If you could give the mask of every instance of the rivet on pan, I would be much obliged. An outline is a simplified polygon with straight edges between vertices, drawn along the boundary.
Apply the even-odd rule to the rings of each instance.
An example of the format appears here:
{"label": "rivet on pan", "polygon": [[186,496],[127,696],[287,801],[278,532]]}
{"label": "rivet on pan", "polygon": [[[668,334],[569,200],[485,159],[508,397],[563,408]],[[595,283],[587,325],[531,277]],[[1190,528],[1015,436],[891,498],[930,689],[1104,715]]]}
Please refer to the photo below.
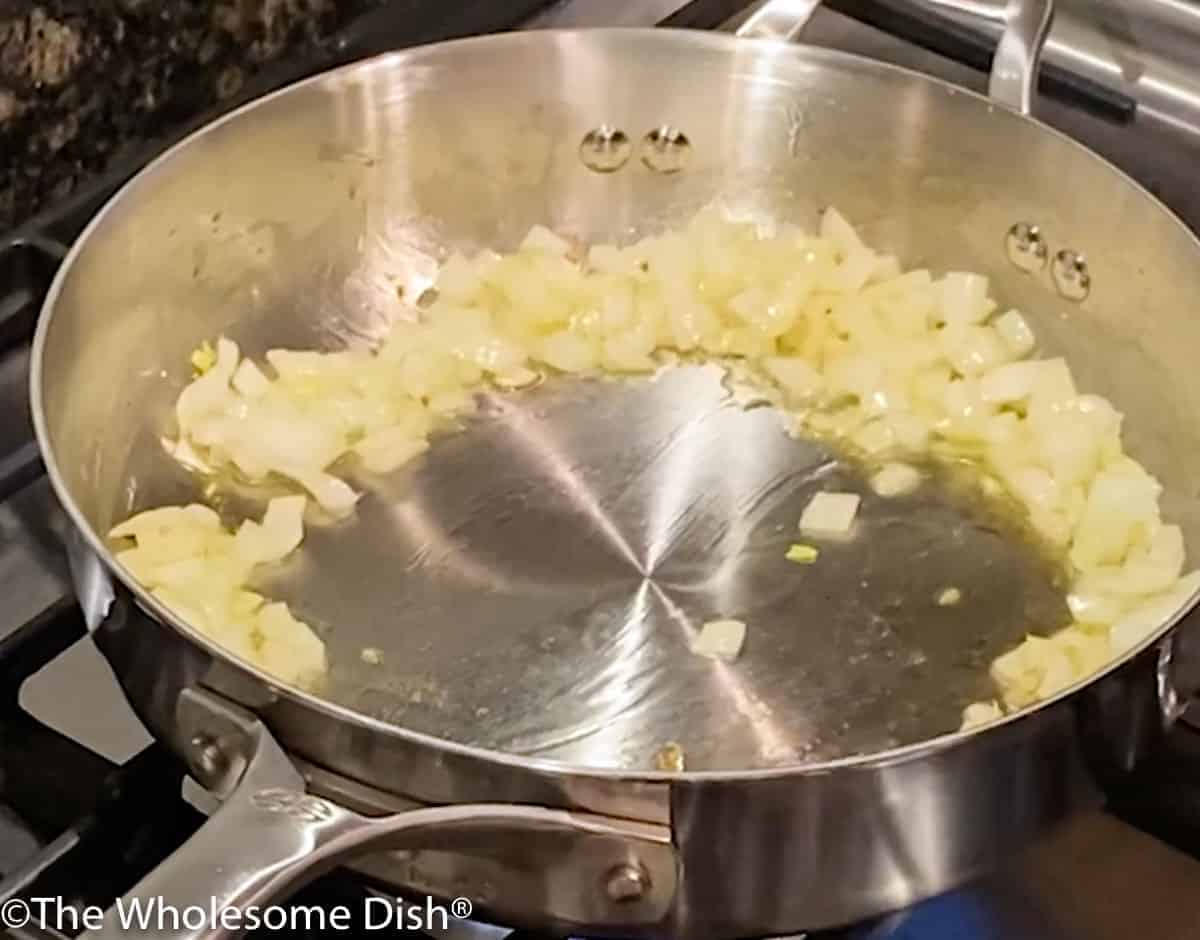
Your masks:
{"label": "rivet on pan", "polygon": [[196,771],[208,780],[220,777],[227,767],[228,763],[226,756],[215,739],[207,734],[196,734],[190,741],[192,763]]}
{"label": "rivet on pan", "polygon": [[632,144],[628,136],[621,130],[607,125],[601,125],[585,134],[580,144],[579,153],[581,161],[590,169],[599,173],[611,173],[621,168],[629,159],[632,153]]}
{"label": "rivet on pan", "polygon": [[1010,261],[1021,270],[1032,273],[1042,270],[1045,266],[1048,255],[1048,248],[1038,226],[1030,223],[1017,222],[1009,230],[1006,237],[1006,250]]}
{"label": "rivet on pan", "polygon": [[1086,260],[1082,254],[1070,249],[1063,249],[1056,253],[1051,268],[1052,279],[1060,295],[1069,300],[1082,301],[1089,295],[1091,287],[1090,274]]}
{"label": "rivet on pan", "polygon": [[608,898],[615,903],[627,903],[639,900],[644,897],[650,886],[649,876],[638,864],[625,863],[616,866],[607,873],[605,880],[605,891]]}
{"label": "rivet on pan", "polygon": [[685,134],[670,125],[662,125],[645,134],[642,144],[642,162],[650,169],[656,172],[667,174],[677,172],[683,168],[690,153],[691,145]]}

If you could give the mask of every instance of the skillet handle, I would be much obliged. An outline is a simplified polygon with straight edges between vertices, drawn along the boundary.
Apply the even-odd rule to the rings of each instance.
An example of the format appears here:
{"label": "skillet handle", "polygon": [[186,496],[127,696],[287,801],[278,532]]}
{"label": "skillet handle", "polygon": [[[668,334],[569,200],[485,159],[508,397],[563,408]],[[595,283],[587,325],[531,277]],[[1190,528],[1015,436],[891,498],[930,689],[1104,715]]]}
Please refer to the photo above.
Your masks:
{"label": "skillet handle", "polygon": [[[515,844],[529,857],[571,874],[569,907],[582,923],[650,927],[664,920],[672,907],[677,879],[676,859],[668,828],[538,807],[497,804],[455,805],[423,808],[381,817],[366,817],[306,792],[304,779],[258,718],[203,691],[190,691],[192,698],[208,699],[221,714],[226,728],[220,739],[226,757],[211,762],[241,769],[226,798],[198,832],[108,911],[100,929],[80,935],[91,940],[117,940],[141,929],[166,940],[222,940],[241,936],[263,923],[262,916],[283,917],[275,906],[321,874],[353,856],[385,851],[431,849],[450,851]],[[471,915],[472,899],[455,898],[435,924]],[[229,754],[231,716],[241,724],[241,754]],[[149,916],[148,924],[130,916],[136,909]]]}
{"label": "skillet handle", "polygon": [[741,38],[792,41],[798,39],[820,5],[821,0],[767,0],[754,9],[735,30],[735,35]]}
{"label": "skillet handle", "polygon": [[1004,12],[1004,30],[994,56],[989,79],[989,96],[995,101],[1026,115],[1031,115],[1041,54],[1048,37],[1054,14],[1054,0],[1007,0]]}
{"label": "skillet handle", "polygon": [[[995,101],[1024,115],[1031,115],[1041,55],[1053,21],[1055,0],[1002,0],[1003,31],[993,59],[989,80],[989,96]],[[791,40],[799,38],[820,5],[822,0],[764,0],[742,19],[734,33],[741,38]],[[964,5],[964,0],[936,0],[935,5],[953,9]]]}

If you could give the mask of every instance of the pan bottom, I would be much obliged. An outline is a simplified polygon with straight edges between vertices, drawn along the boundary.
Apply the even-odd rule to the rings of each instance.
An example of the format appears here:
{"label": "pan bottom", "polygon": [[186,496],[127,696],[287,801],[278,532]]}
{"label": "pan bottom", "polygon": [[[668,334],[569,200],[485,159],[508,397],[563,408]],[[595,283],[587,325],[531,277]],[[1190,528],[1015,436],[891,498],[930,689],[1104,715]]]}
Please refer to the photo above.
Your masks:
{"label": "pan bottom", "polygon": [[[485,397],[464,430],[438,439],[428,453],[369,492],[352,521],[308,530],[303,556],[265,587],[323,633],[332,665],[327,697],[371,717],[461,743],[597,768],[654,769],[664,746],[678,745],[689,770],[743,769],[828,760],[908,744],[957,729],[964,704],[992,695],[987,665],[1037,624],[1051,630],[1069,619],[1056,567],[1000,515],[934,478],[906,496],[881,498],[860,469],[817,443],[787,435],[781,414],[770,408],[742,408],[727,391],[716,366],[684,366],[647,381],[557,380],[523,392]],[[862,501],[852,538],[820,541],[816,561],[802,566],[785,558],[805,506],[816,491],[858,492]],[[703,622],[732,617],[748,624],[744,647],[732,663],[699,656],[690,647]]]}

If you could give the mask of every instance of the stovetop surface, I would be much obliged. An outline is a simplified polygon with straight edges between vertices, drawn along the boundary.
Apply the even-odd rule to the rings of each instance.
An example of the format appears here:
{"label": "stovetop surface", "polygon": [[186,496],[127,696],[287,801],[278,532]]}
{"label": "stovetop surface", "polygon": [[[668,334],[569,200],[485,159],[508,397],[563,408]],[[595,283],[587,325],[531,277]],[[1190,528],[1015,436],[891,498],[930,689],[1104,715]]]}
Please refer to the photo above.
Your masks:
{"label": "stovetop surface", "polygon": [[343,24],[381,0],[318,0],[304,4],[292,3],[168,0],[152,3],[105,0],[44,0],[10,3],[0,19],[0,169],[0,229],[8,229],[35,212],[69,195],[76,186],[120,156],[126,147],[165,124],[236,96],[247,79],[271,62],[287,56],[315,53]]}
{"label": "stovetop surface", "polygon": [[[0,505],[0,689],[10,692],[0,703],[0,902],[15,896],[60,896],[86,903],[106,903],[196,828],[203,816],[180,797],[181,770],[151,740],[122,697],[110,671],[79,626],[58,534],[64,524],[42,479]],[[1077,818],[1050,839],[990,878],[886,919],[830,935],[847,940],[1115,940],[1135,936],[1188,940],[1200,937],[1200,860],[1200,838],[1190,843],[1181,824],[1148,825],[1154,836],[1106,812]],[[1039,115],[1096,148],[1158,193],[1195,227],[1200,227],[1200,194],[1191,190],[1195,143],[1147,115],[1121,122],[1054,101],[1042,101]],[[921,69],[981,91],[986,82],[983,74],[830,10],[821,10],[805,39]],[[651,25],[686,6],[679,0],[566,0],[540,15],[536,25]],[[20,343],[0,356],[0,460],[16,452],[32,438],[24,405],[29,351]],[[360,906],[370,888],[348,873],[334,873],[306,890],[295,902]],[[1128,796],[1133,807],[1167,797],[1186,809],[1194,794],[1161,790]],[[442,937],[498,937],[506,931],[456,923]],[[1169,766],[1169,774],[1200,780],[1200,762],[1189,753]],[[706,16],[728,15],[718,3],[702,0]],[[853,11],[857,3],[847,0],[835,6]]]}
{"label": "stovetop surface", "polygon": [[308,72],[393,46],[511,26],[514,20],[551,5],[554,0],[456,0],[439,4],[423,0],[10,0],[0,5],[0,231],[9,230],[34,214],[62,202],[118,164],[143,161],[172,131],[194,124]]}

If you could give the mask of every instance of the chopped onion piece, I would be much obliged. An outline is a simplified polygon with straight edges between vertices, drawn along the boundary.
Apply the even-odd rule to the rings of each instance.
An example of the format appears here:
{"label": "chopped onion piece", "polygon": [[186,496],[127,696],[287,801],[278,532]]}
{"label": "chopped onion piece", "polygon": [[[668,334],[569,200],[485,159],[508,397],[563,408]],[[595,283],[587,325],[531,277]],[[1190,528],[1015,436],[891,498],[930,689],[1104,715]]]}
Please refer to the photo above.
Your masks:
{"label": "chopped onion piece", "polygon": [[271,388],[270,382],[257,366],[250,359],[244,359],[240,364],[235,372],[232,382],[234,388],[244,397],[248,399],[255,399],[263,397]]}
{"label": "chopped onion piece", "polygon": [[527,251],[540,251],[558,257],[564,257],[571,253],[571,244],[542,225],[535,225],[528,233],[521,245],[521,249]]}
{"label": "chopped onion piece", "polygon": [[1030,410],[1051,409],[1065,406],[1078,396],[1071,373],[1065,361],[1061,358],[1039,361],[1031,397]]}
{"label": "chopped onion piece", "polygon": [[790,546],[785,554],[787,560],[800,564],[811,564],[815,562],[819,555],[819,550],[811,545],[795,543]]}
{"label": "chopped onion piece", "polygon": [[946,323],[960,325],[977,324],[983,322],[991,311],[992,307],[988,299],[988,281],[986,277],[972,273],[954,272],[946,275],[941,282],[941,311]]}
{"label": "chopped onion piece", "polygon": [[1102,565],[1116,565],[1122,562],[1135,539],[1149,527],[1158,525],[1157,503],[1161,488],[1157,482],[1131,460],[1108,465],[1093,479],[1087,493],[1086,502],[1075,531],[1070,557],[1075,566],[1083,571]]}
{"label": "chopped onion piece", "polygon": [[393,471],[428,450],[429,446],[428,441],[422,437],[415,437],[409,429],[402,427],[387,427],[372,433],[356,444],[353,451],[361,458],[364,465],[370,472],[383,474]]}
{"label": "chopped onion piece", "polygon": [[328,474],[321,472],[306,472],[293,475],[317,501],[325,509],[335,516],[344,517],[352,511],[358,499],[358,495],[344,482]]}
{"label": "chopped onion piece", "polygon": [[1006,404],[1026,400],[1032,393],[1038,370],[1038,362],[1014,362],[998,366],[981,377],[979,389],[982,400],[994,404]]}
{"label": "chopped onion piece", "polygon": [[1153,632],[1178,613],[1182,607],[1200,587],[1200,572],[1195,572],[1181,579],[1168,590],[1145,601],[1114,624],[1110,635],[1113,654],[1118,656],[1140,644]]}
{"label": "chopped onion piece", "polygon": [[197,527],[210,531],[218,531],[220,527],[220,519],[216,512],[206,506],[194,504],[182,507],[170,506],[145,511],[134,516],[115,526],[109,533],[111,538],[142,538],[149,532],[175,530],[186,527]]}
{"label": "chopped onion piece", "polygon": [[993,324],[997,332],[1008,347],[1014,357],[1023,358],[1032,352],[1036,344],[1036,338],[1028,323],[1022,314],[1016,310],[1010,310],[995,319]]}
{"label": "chopped onion piece", "polygon": [[999,703],[993,701],[984,703],[974,703],[966,707],[963,712],[962,723],[960,729],[964,731],[991,723],[1004,717],[1004,712]]}
{"label": "chopped onion piece", "polygon": [[870,278],[871,282],[885,282],[900,277],[903,272],[898,258],[890,255],[877,256]]}
{"label": "chopped onion piece", "polygon": [[964,376],[978,376],[991,370],[1008,361],[1010,355],[1007,348],[996,332],[989,326],[970,325],[961,327],[948,328],[942,333],[941,346],[947,360],[957,373]]}
{"label": "chopped onion piece", "polygon": [[695,654],[726,661],[733,661],[740,653],[746,636],[746,624],[740,620],[725,619],[706,622],[692,642],[691,649]]}
{"label": "chopped onion piece", "polygon": [[284,682],[313,690],[321,684],[328,669],[324,645],[309,626],[294,618],[284,603],[270,603],[245,587],[257,566],[279,561],[295,550],[302,540],[305,496],[288,496],[272,499],[261,521],[245,520],[235,535],[222,528],[216,512],[202,505],[165,507],[140,513],[110,530],[111,539],[135,539],[135,547],[118,552],[117,561],[179,617],[232,653]]}
{"label": "chopped onion piece", "polygon": [[768,357],[763,360],[763,366],[767,373],[782,387],[789,397],[798,402],[805,402],[815,399],[821,392],[824,382],[820,373],[802,357]]}
{"label": "chopped onion piece", "polygon": [[1122,616],[1127,606],[1125,600],[1100,590],[1092,590],[1078,585],[1067,597],[1068,608],[1075,621],[1082,625],[1102,625],[1115,624]]}
{"label": "chopped onion piece", "polygon": [[250,660],[267,672],[302,688],[317,688],[323,683],[328,667],[324,644],[308,626],[292,616],[286,604],[276,602],[263,605],[256,617],[256,629],[250,638],[255,651]]}
{"label": "chopped onion piece", "polygon": [[260,524],[250,520],[243,522],[235,537],[235,549],[240,557],[251,564],[259,564],[280,561],[299,546],[303,537],[303,515],[306,499],[302,496],[287,496],[271,500]]}
{"label": "chopped onion piece", "polygon": [[921,473],[913,466],[897,462],[892,462],[886,464],[871,477],[871,487],[878,495],[889,498],[908,494],[919,488],[922,478]]}
{"label": "chopped onion piece", "polygon": [[844,536],[851,531],[861,500],[859,494],[839,492],[822,492],[814,495],[802,513],[799,523],[800,530],[808,535],[816,537],[831,537]]}
{"label": "chopped onion piece", "polygon": [[820,221],[819,230],[821,237],[832,241],[841,251],[847,255],[861,254],[869,251],[853,227],[842,214],[832,207],[828,207],[822,212]]}
{"label": "chopped onion piece", "polygon": [[963,596],[961,589],[951,586],[941,590],[936,597],[936,605],[944,607],[955,606],[961,602]]}
{"label": "chopped onion piece", "polygon": [[568,331],[559,331],[543,340],[541,357],[547,364],[560,371],[570,373],[586,372],[595,368],[597,364],[596,352],[590,343],[584,338]]}
{"label": "chopped onion piece", "polygon": [[519,367],[502,373],[494,374],[493,379],[499,387],[507,389],[520,389],[535,384],[540,378],[539,374],[533,370],[523,367]]}
{"label": "chopped onion piece", "polygon": [[206,340],[190,355],[190,361],[198,377],[211,369],[217,363],[217,356],[216,351],[210,342]]}
{"label": "chopped onion piece", "polygon": [[216,362],[182,391],[176,403],[176,414],[181,430],[185,430],[192,422],[219,411],[229,403],[232,394],[229,385],[237,366],[240,356],[238,347],[230,340],[222,336],[217,343]]}

